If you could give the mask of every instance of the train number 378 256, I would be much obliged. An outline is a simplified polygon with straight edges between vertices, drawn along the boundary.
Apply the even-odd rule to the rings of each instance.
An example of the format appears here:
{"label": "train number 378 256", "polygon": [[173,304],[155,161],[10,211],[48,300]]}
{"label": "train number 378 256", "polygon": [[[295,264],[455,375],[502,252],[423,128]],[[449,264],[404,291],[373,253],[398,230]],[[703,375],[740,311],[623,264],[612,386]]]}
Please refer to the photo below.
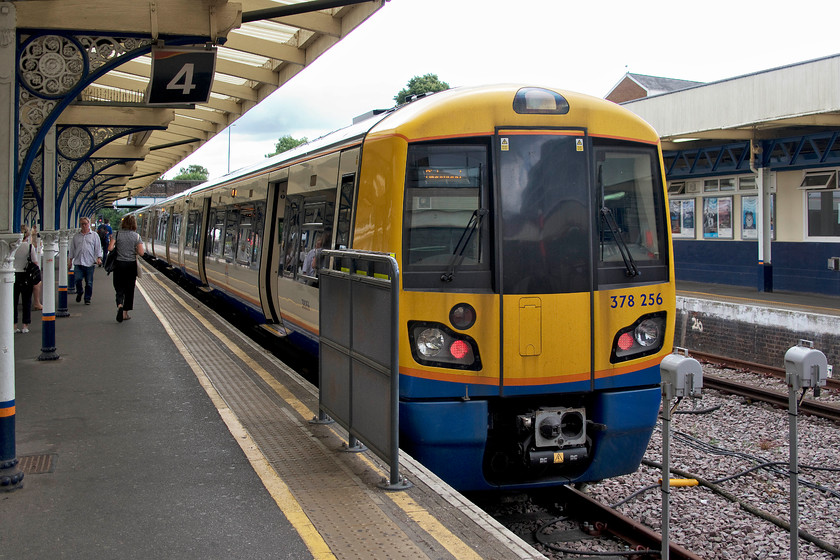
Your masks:
{"label": "train number 378 256", "polygon": [[643,294],[639,297],[634,297],[634,295],[629,295],[611,296],[611,303],[610,307],[614,309],[617,308],[634,307],[638,305],[641,307],[648,307],[663,304],[663,299],[661,293],[655,293]]}

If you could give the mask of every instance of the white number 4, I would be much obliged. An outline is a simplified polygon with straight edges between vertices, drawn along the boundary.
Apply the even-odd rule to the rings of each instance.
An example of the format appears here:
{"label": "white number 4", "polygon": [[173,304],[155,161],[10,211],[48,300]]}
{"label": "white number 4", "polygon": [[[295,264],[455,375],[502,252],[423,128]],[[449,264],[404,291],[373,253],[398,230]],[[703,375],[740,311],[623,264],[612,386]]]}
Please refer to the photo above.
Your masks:
{"label": "white number 4", "polygon": [[194,67],[194,63],[186,63],[167,85],[166,90],[180,90],[185,95],[189,95],[191,91],[197,87],[197,85],[193,83]]}

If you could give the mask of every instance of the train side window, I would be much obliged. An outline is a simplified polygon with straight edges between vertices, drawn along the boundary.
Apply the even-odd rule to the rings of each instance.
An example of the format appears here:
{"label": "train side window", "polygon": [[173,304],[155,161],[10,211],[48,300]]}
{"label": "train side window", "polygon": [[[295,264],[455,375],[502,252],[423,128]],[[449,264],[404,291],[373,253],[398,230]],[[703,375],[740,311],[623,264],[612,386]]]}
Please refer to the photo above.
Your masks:
{"label": "train side window", "polygon": [[170,240],[170,244],[177,246],[179,241],[181,228],[182,216],[178,214],[173,216],[172,221],[172,230]]}
{"label": "train side window", "polygon": [[226,261],[231,262],[234,260],[236,249],[240,213],[238,209],[230,208],[225,213],[225,219],[224,242],[223,255]]}
{"label": "train side window", "polygon": [[209,255],[221,256],[223,245],[223,237],[225,218],[225,214],[224,210],[213,210],[210,215],[208,234],[207,253]]}
{"label": "train side window", "polygon": [[253,269],[257,269],[261,260],[262,244],[262,237],[261,233],[264,227],[265,213],[265,209],[266,205],[264,201],[257,201],[254,206],[250,216],[249,215],[251,227],[249,248],[250,254],[250,261],[249,266]]}
{"label": "train side window", "polygon": [[284,217],[283,246],[283,274],[287,277],[295,277],[298,270],[300,258],[301,238],[301,217],[299,214],[301,206],[302,197],[296,196],[287,196]]}
{"label": "train side window", "polygon": [[329,247],[335,211],[335,203],[331,200],[326,200],[326,194],[317,193],[310,196],[288,196],[284,215],[285,223],[283,250],[283,270],[285,276],[295,278],[314,286],[317,273],[312,266],[313,251],[323,247]]}
{"label": "train side window", "polygon": [[336,236],[333,248],[340,249],[351,247],[351,241],[350,237],[351,233],[352,213],[354,199],[355,185],[355,174],[342,177],[340,189],[338,195],[338,206]]}
{"label": "train side window", "polygon": [[243,205],[239,207],[239,213],[240,217],[236,245],[236,263],[254,269],[259,262],[259,254],[260,248],[259,237],[257,232],[261,230],[262,207],[264,207],[264,203],[258,202],[254,205]]}
{"label": "train side window", "polygon": [[156,239],[162,242],[166,242],[166,237],[168,221],[168,212],[162,212],[159,219],[157,231]]}
{"label": "train side window", "polygon": [[185,246],[185,252],[191,254],[197,254],[200,240],[199,230],[201,226],[200,212],[196,211],[190,211],[187,220],[187,226]]}

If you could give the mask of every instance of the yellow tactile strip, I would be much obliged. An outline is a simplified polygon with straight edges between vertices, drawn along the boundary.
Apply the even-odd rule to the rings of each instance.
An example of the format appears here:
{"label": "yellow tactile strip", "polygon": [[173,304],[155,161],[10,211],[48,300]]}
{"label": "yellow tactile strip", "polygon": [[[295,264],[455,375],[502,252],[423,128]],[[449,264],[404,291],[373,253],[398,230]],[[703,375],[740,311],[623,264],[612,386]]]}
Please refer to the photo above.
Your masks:
{"label": "yellow tactile strip", "polygon": [[307,529],[296,526],[316,558],[333,558],[330,549],[342,558],[498,558],[534,559],[545,558],[436,478],[405,454],[402,460],[411,468],[400,470],[418,486],[405,492],[384,492],[375,485],[388,476],[388,468],[369,454],[341,453],[346,435],[339,427],[307,424],[317,409],[317,396],[311,387],[272,356],[259,350],[252,342],[153,272],[141,279],[140,288],[203,385],[269,491],[289,518],[302,518],[301,525],[315,526],[308,540]]}
{"label": "yellow tactile strip", "polygon": [[[226,346],[212,339],[215,335],[188,313],[179,310],[173,298],[160,298],[156,304],[172,324],[174,332],[192,352],[193,357],[225,401],[257,443],[268,461],[275,468],[329,547],[343,558],[425,558],[433,551],[420,549],[369,497],[365,488],[357,484],[348,485],[347,477],[334,457],[296,426],[292,419],[249,378],[242,365],[227,350]],[[434,550],[434,557],[439,557],[440,550]],[[150,292],[153,286],[144,286]]]}

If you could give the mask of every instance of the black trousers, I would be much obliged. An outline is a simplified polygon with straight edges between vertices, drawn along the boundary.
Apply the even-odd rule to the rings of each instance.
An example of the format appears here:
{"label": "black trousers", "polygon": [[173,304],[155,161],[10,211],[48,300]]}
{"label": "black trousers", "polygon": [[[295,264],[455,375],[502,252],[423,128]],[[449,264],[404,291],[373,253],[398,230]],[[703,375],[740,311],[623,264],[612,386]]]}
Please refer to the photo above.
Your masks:
{"label": "black trousers", "polygon": [[135,260],[129,261],[116,260],[113,272],[113,281],[116,297],[116,303],[119,307],[121,303],[124,311],[129,311],[133,309],[133,304],[137,274],[137,264]]}
{"label": "black trousers", "polygon": [[25,282],[26,275],[22,272],[15,272],[15,280],[13,288],[14,306],[14,323],[17,324],[18,320],[18,304],[19,298],[21,299],[22,315],[22,324],[27,325],[31,324],[31,307],[33,287]]}

